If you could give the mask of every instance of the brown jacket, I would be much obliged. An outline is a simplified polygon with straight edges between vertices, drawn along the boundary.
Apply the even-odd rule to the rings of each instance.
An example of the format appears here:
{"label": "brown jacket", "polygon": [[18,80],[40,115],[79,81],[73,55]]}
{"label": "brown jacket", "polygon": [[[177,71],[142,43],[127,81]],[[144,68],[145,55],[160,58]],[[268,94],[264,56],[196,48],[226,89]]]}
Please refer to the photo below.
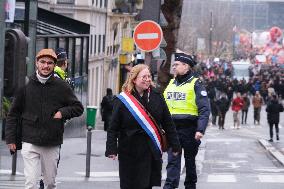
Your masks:
{"label": "brown jacket", "polygon": [[255,95],[252,100],[252,105],[253,103],[254,108],[260,108],[262,106],[263,102],[263,100],[261,96],[260,95],[256,96],[258,95]]}

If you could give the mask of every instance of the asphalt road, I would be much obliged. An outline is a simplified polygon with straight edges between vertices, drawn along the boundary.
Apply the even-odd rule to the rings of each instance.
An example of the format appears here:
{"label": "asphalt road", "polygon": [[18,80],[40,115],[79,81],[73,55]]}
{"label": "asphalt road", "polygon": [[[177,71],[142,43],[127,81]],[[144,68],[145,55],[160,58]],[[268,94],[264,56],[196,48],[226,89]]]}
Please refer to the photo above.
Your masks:
{"label": "asphalt road", "polygon": [[[263,107],[261,115],[261,125],[253,125],[253,116],[252,109],[249,111],[248,124],[241,126],[241,130],[233,129],[233,117],[230,111],[226,117],[225,130],[219,130],[217,126],[210,125],[203,140],[196,160],[198,173],[198,189],[221,189],[280,189],[284,188],[284,166],[259,143],[261,139],[265,141],[269,138],[269,132],[266,120],[266,114]],[[66,138],[62,146],[61,155],[57,180],[59,189],[87,188],[112,189],[119,189],[118,162],[104,157],[106,134],[102,129],[101,123],[98,123],[97,130],[93,131],[92,144],[91,169],[90,178],[85,178],[86,162],[86,138]],[[10,176],[11,168],[11,157],[8,152],[4,143],[0,143],[0,189],[12,189],[24,188],[23,164],[20,153],[18,158],[17,173],[15,177]],[[269,143],[279,153],[283,155],[284,149],[284,135],[282,131],[284,125],[283,114],[281,115],[280,142]],[[166,176],[165,167],[167,163],[167,155],[164,153],[163,180]],[[179,188],[184,188],[183,184],[185,175],[183,171]]]}

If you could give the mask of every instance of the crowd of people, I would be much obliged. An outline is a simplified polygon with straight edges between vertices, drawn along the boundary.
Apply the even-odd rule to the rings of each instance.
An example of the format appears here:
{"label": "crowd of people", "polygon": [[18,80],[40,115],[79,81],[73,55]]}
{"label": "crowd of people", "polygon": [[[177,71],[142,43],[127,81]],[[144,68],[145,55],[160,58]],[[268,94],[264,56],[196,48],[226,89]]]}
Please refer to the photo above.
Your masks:
{"label": "crowd of people", "polygon": [[[222,60],[217,62],[212,61],[208,61],[205,63],[201,63],[199,71],[200,78],[204,81],[208,93],[208,97],[210,100],[212,120],[212,124],[214,125],[218,124],[220,130],[225,128],[225,118],[227,111],[231,108],[233,112],[233,127],[239,129],[241,124],[247,124],[247,116],[249,107],[252,105],[254,114],[254,124],[259,126],[261,116],[260,112],[263,105],[267,105],[266,111],[267,113],[267,120],[270,126],[270,142],[273,142],[273,124],[275,125],[276,133],[276,140],[279,140],[279,130],[278,126],[279,120],[279,112],[283,111],[281,100],[284,98],[284,68],[280,65],[274,64],[270,65],[266,64],[252,64],[249,68],[249,80],[244,79],[238,80],[234,77],[234,69],[231,63]],[[217,124],[217,117],[219,118]],[[271,108],[272,105],[275,108]]]}

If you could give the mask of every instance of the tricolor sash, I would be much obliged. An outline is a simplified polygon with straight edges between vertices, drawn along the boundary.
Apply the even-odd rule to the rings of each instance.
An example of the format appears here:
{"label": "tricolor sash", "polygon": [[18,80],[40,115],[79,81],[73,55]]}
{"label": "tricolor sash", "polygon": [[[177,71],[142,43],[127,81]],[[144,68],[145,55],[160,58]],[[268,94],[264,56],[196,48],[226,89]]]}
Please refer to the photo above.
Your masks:
{"label": "tricolor sash", "polygon": [[138,100],[132,95],[128,93],[122,92],[117,96],[119,98],[131,113],[136,120],[142,128],[147,134],[150,138],[158,151],[162,154],[161,143],[161,138],[157,129],[157,127],[149,116],[145,111],[139,104]]}

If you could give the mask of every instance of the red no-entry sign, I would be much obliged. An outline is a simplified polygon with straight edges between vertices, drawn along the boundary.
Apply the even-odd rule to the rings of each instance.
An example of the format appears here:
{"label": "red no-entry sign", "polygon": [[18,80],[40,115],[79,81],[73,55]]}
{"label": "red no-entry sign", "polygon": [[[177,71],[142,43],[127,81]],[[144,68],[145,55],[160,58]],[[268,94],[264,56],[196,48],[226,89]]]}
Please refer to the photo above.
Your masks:
{"label": "red no-entry sign", "polygon": [[145,51],[147,52],[152,51],[158,48],[162,40],[163,34],[161,27],[156,22],[148,20],[141,22],[136,26],[134,30],[134,34],[133,38],[136,45],[140,50]]}

